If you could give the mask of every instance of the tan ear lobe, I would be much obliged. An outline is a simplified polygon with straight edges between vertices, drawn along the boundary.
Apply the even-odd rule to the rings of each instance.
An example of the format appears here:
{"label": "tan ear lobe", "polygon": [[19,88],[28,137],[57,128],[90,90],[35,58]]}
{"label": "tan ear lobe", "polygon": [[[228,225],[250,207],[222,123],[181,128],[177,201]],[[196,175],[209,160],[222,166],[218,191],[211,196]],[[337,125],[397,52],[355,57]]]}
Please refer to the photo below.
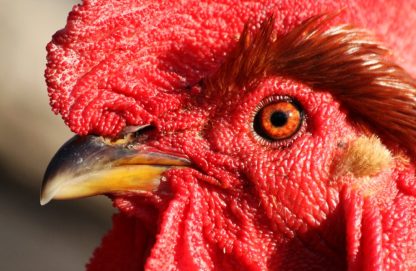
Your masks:
{"label": "tan ear lobe", "polygon": [[373,135],[369,137],[365,136],[361,136],[351,142],[342,154],[334,169],[334,175],[336,178],[344,175],[351,175],[357,178],[376,175],[391,165],[393,159],[389,150],[383,145],[378,137]]}

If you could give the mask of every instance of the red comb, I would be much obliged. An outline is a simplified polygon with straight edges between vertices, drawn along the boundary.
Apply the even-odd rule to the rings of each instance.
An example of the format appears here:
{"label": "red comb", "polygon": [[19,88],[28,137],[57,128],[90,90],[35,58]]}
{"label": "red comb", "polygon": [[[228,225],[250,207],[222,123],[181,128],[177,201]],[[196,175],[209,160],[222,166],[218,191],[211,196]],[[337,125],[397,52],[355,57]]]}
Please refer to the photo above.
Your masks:
{"label": "red comb", "polygon": [[416,17],[411,10],[416,8],[412,1],[369,1],[365,0],[347,1],[336,0],[268,1],[248,2],[223,0],[214,2],[188,1],[185,5],[177,1],[87,0],[75,7],[69,16],[66,27],[55,34],[48,46],[48,65],[45,73],[51,105],[55,113],[60,113],[70,129],[79,134],[115,135],[127,125],[137,125],[149,123],[165,112],[179,108],[186,93],[186,89],[217,69],[228,51],[233,47],[245,23],[249,21],[255,27],[269,15],[275,14],[277,33],[285,33],[307,18],[320,13],[344,10],[340,17],[342,21],[359,25],[373,31],[391,47],[398,59],[414,75],[416,70],[409,65],[416,60],[416,47],[412,42],[416,40]]}

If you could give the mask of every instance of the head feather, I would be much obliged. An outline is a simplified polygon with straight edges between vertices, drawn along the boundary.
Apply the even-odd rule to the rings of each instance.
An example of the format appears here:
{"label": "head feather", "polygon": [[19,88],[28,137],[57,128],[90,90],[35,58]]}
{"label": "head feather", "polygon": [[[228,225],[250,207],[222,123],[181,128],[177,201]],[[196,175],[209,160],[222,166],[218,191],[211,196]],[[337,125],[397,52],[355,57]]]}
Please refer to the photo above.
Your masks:
{"label": "head feather", "polygon": [[246,26],[236,47],[222,66],[214,75],[205,81],[209,92],[226,91],[237,87],[241,88],[251,85],[268,76],[285,76],[306,84],[318,91],[327,91],[337,98],[346,109],[351,120],[358,124],[370,129],[380,135],[384,140],[397,143],[409,151],[411,155],[416,155],[416,80],[400,66],[394,62],[391,53],[367,31],[347,25],[327,27],[333,16],[325,15],[319,15],[310,18],[285,35],[276,37],[273,31],[274,21],[273,17],[266,19],[258,30],[252,31]]}

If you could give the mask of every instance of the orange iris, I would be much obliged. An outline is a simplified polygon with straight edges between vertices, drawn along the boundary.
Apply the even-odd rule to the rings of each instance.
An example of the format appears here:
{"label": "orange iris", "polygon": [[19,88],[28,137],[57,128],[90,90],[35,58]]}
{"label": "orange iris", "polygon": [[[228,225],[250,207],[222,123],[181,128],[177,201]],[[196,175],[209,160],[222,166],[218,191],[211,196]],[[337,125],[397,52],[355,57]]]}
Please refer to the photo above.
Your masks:
{"label": "orange iris", "polygon": [[288,101],[280,101],[278,102],[272,103],[265,106],[259,113],[258,123],[261,129],[266,136],[271,139],[275,140],[279,140],[288,138],[295,134],[299,129],[301,125],[302,119],[302,115],[299,109],[292,103]]}

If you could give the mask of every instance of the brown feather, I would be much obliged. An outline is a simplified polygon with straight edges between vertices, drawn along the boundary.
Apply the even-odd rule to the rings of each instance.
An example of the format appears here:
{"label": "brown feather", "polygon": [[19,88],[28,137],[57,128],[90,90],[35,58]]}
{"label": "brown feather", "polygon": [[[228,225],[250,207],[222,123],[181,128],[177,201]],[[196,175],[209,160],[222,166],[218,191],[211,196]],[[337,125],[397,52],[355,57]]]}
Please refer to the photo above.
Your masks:
{"label": "brown feather", "polygon": [[376,132],[383,140],[400,145],[414,157],[416,153],[416,80],[409,75],[405,70],[395,63],[389,51],[377,41],[366,31],[347,25],[343,25],[332,27],[326,27],[334,16],[318,15],[307,20],[285,35],[274,37],[274,17],[267,19],[257,31],[250,31],[246,25],[236,46],[225,62],[216,73],[204,82],[209,92],[216,92],[220,91],[224,94],[232,89],[254,85],[266,76],[284,76],[305,83],[317,91],[329,91],[349,112],[349,116],[351,120]]}

